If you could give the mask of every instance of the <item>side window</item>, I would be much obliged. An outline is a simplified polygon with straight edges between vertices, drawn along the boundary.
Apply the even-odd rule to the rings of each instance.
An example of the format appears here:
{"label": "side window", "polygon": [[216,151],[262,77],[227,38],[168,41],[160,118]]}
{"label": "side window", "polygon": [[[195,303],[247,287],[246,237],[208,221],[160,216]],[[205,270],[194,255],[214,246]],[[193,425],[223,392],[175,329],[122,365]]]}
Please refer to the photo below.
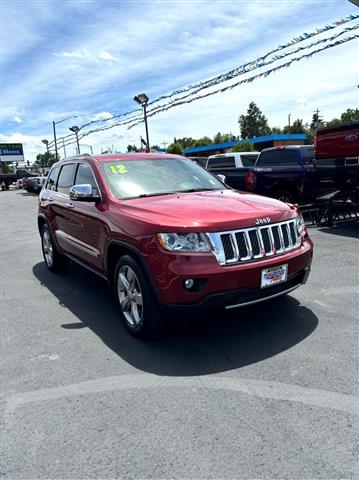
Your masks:
{"label": "side window", "polygon": [[303,148],[302,150],[301,148],[302,156],[303,160],[305,164],[309,164],[313,163],[314,153],[314,148]]}
{"label": "side window", "polygon": [[98,194],[99,196],[99,191],[92,171],[89,165],[85,163],[79,163],[76,175],[75,184],[79,185],[86,184],[90,184],[92,187],[93,195],[97,196]]}
{"label": "side window", "polygon": [[234,168],[235,166],[235,158],[232,156],[225,156],[221,157],[217,157],[211,158],[208,161],[208,167],[206,168]]}
{"label": "side window", "polygon": [[273,149],[275,150],[270,150],[263,152],[260,154],[256,163],[256,167],[263,166],[270,166],[293,165],[297,165],[298,154],[296,149]]}
{"label": "side window", "polygon": [[241,155],[241,157],[242,165],[245,167],[249,167],[254,166],[255,163],[258,156],[259,155]]}
{"label": "side window", "polygon": [[54,167],[51,171],[49,175],[47,181],[46,186],[45,188],[49,190],[55,190],[56,188],[56,184],[60,169],[60,167]]}
{"label": "side window", "polygon": [[75,164],[67,164],[62,167],[58,180],[57,185],[57,192],[65,194],[69,194],[70,188],[74,185]]}

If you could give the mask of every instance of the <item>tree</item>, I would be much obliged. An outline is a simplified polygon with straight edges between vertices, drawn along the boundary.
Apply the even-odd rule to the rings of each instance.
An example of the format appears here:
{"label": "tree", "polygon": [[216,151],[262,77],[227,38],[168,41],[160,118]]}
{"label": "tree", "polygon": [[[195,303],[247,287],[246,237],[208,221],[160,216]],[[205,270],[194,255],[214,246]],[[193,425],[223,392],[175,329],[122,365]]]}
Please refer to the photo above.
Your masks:
{"label": "tree", "polygon": [[251,138],[255,137],[269,134],[271,131],[265,116],[254,102],[250,102],[246,115],[241,114],[238,120],[240,126],[241,134],[242,138]]}
{"label": "tree", "polygon": [[213,143],[211,139],[209,137],[205,136],[204,136],[195,141],[194,146],[195,147],[205,146],[210,145]]}
{"label": "tree", "polygon": [[219,132],[214,136],[213,140],[213,144],[218,144],[225,143],[231,141],[231,134],[222,134]]}
{"label": "tree", "polygon": [[312,117],[312,121],[310,125],[310,130],[314,130],[317,128],[323,127],[324,126],[324,122],[317,112],[314,112]]}
{"label": "tree", "polygon": [[185,148],[189,148],[194,146],[196,140],[191,137],[183,137],[183,138],[175,140],[174,143],[177,143],[182,146],[183,150]]}
{"label": "tree", "polygon": [[138,150],[136,146],[134,145],[128,145],[127,147],[127,151],[128,153],[133,152],[137,152]]}
{"label": "tree", "polygon": [[13,173],[13,172],[10,167],[8,162],[1,162],[0,160],[0,173],[7,174]]}
{"label": "tree", "polygon": [[179,155],[183,155],[183,149],[181,145],[177,143],[171,143],[167,148],[167,153],[175,154]]}
{"label": "tree", "polygon": [[305,128],[303,124],[303,120],[301,119],[296,119],[290,127],[288,125],[283,128],[283,133],[305,133]]}
{"label": "tree", "polygon": [[340,125],[342,123],[341,119],[335,118],[329,121],[325,122],[325,124],[328,128],[328,126],[333,126]]}
{"label": "tree", "polygon": [[282,134],[283,132],[281,128],[279,127],[272,127],[270,133],[271,134],[273,135],[278,134]]}
{"label": "tree", "polygon": [[252,142],[248,141],[242,141],[242,142],[235,145],[232,150],[234,152],[243,152],[254,151],[254,147]]}
{"label": "tree", "polygon": [[41,153],[36,156],[36,162],[38,166],[42,168],[46,167],[50,167],[57,161],[56,158],[55,154],[48,152],[47,152],[43,154]]}
{"label": "tree", "polygon": [[342,113],[341,118],[342,123],[351,123],[357,121],[359,121],[359,108],[353,109],[348,108],[345,112]]}

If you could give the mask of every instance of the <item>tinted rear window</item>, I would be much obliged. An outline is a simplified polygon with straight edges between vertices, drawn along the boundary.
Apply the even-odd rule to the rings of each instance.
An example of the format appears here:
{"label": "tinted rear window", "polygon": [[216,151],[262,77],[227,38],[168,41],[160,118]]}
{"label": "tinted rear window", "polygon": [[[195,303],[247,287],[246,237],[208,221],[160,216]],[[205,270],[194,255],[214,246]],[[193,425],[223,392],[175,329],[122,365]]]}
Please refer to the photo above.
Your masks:
{"label": "tinted rear window", "polygon": [[297,165],[297,149],[277,149],[275,150],[271,150],[263,152],[259,155],[258,160],[255,166],[266,166],[289,165]]}
{"label": "tinted rear window", "polygon": [[244,167],[250,167],[254,165],[258,157],[258,155],[241,155],[241,160]]}
{"label": "tinted rear window", "polygon": [[64,194],[69,194],[70,188],[74,185],[75,164],[67,164],[62,167],[58,180],[57,187],[57,191]]}
{"label": "tinted rear window", "polygon": [[314,153],[314,148],[302,148],[301,151],[302,158],[304,163],[308,164],[313,163]]}
{"label": "tinted rear window", "polygon": [[235,158],[232,156],[224,156],[222,157],[218,157],[212,158],[208,160],[208,168],[234,168],[235,166]]}
{"label": "tinted rear window", "polygon": [[55,190],[56,188],[56,184],[58,176],[60,169],[60,167],[54,167],[51,171],[49,175],[47,180],[46,187],[49,190]]}

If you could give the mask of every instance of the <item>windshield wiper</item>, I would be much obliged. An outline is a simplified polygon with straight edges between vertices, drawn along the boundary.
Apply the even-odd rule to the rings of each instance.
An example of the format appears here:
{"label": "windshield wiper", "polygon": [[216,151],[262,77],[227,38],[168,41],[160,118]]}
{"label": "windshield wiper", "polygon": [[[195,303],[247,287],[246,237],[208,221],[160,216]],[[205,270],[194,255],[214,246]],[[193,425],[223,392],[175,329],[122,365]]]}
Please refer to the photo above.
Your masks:
{"label": "windshield wiper", "polygon": [[143,198],[155,196],[159,196],[175,194],[177,192],[163,192],[161,193],[155,193],[141,194],[132,198]]}
{"label": "windshield wiper", "polygon": [[190,193],[204,191],[214,191],[221,190],[223,189],[219,189],[215,188],[216,189],[210,188],[194,188],[186,190],[181,190],[176,193]]}

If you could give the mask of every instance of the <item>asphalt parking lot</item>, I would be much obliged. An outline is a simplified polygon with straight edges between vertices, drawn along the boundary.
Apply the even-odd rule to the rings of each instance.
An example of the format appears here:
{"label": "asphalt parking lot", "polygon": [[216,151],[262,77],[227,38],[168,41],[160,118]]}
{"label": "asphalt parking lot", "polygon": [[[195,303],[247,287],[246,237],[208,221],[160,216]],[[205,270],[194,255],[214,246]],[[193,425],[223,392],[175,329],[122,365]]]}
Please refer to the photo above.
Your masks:
{"label": "asphalt parking lot", "polygon": [[67,273],[55,275],[47,271],[43,262],[36,222],[37,197],[20,191],[0,192],[1,212],[1,352],[2,456],[1,477],[9,479],[176,478],[275,478],[302,479],[357,478],[358,426],[358,364],[359,224],[310,230],[315,246],[314,264],[308,283],[288,296],[197,323],[176,327],[160,340],[147,343],[131,338],[118,320],[109,289],[104,281],[73,263]]}

